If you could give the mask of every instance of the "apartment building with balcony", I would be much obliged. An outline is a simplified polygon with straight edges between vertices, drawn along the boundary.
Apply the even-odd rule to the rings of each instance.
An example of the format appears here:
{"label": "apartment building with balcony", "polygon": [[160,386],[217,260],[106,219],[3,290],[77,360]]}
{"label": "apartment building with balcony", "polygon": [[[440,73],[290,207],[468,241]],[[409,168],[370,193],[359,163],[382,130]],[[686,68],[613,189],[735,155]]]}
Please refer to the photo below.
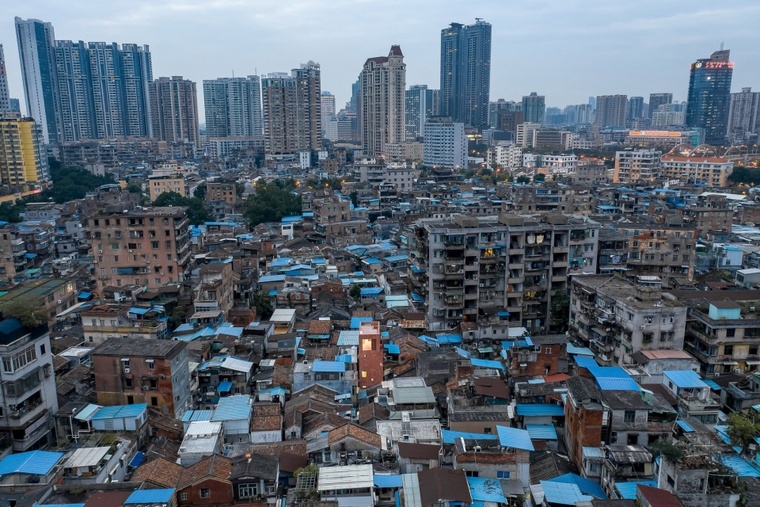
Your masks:
{"label": "apartment building with balcony", "polygon": [[628,249],[626,263],[627,272],[628,276],[639,275],[660,276],[664,287],[672,287],[680,280],[689,282],[693,280],[696,254],[696,247],[697,231],[691,227],[643,222],[636,223],[616,224],[616,230],[620,231],[628,241]]}
{"label": "apartment building with balcony", "polygon": [[[731,295],[728,291],[725,299],[708,301],[698,300],[690,301],[689,320],[686,327],[685,351],[693,355],[700,363],[701,373],[707,377],[717,377],[722,374],[749,373],[758,371],[760,363],[760,316],[756,311],[760,298],[750,301],[728,300]],[[748,291],[737,291],[737,293],[745,293]]]}
{"label": "apartment building with balcony", "polygon": [[207,318],[215,319],[220,317],[225,320],[229,312],[232,308],[234,303],[234,281],[239,278],[233,271],[231,262],[202,265],[199,270],[199,278],[194,290],[194,318]]}
{"label": "apartment building with balcony", "polygon": [[596,275],[572,278],[571,289],[569,326],[571,333],[592,350],[602,364],[633,364],[632,354],[642,350],[683,350],[687,313],[687,307],[655,284],[651,277],[639,277],[638,281],[650,284],[634,283],[613,275]]}
{"label": "apartment building with balcony", "polygon": [[104,405],[112,405],[146,403],[169,415],[179,419],[190,406],[190,376],[186,343],[182,341],[152,340],[119,337],[110,339],[95,348],[92,353],[92,359],[98,403]]}
{"label": "apartment building with balcony", "polygon": [[137,208],[126,212],[120,209],[106,209],[92,215],[85,220],[86,235],[91,247],[98,293],[105,287],[133,285],[144,286],[150,289],[184,281],[190,258],[189,222],[187,218],[187,209],[183,207],[155,207],[151,208]]}
{"label": "apartment building with balcony", "polygon": [[11,283],[17,274],[25,270],[27,265],[26,248],[24,240],[18,236],[16,228],[9,224],[3,224],[0,228],[0,280],[7,283]]}
{"label": "apartment building with balcony", "polygon": [[95,346],[100,344],[111,338],[163,339],[167,337],[168,329],[166,316],[164,310],[159,307],[144,308],[140,307],[132,307],[125,305],[97,305],[86,309],[80,313],[83,331],[84,341]]}
{"label": "apartment building with balcony", "polygon": [[0,361],[2,365],[0,372],[0,381],[2,385],[0,392],[0,431],[3,447],[11,446],[14,452],[21,452],[48,447],[54,440],[53,429],[53,414],[58,410],[58,402],[52,364],[52,355],[49,334],[46,326],[33,329],[26,328],[16,318],[6,318],[0,322]]}
{"label": "apartment building with balcony", "polygon": [[502,213],[497,217],[476,217],[456,215],[451,219],[422,219],[415,224],[413,272],[426,297],[428,328],[436,330],[450,329],[465,321],[474,322],[487,320],[499,312],[506,315],[511,326],[523,326],[532,334],[546,334],[564,323],[552,321],[550,312],[552,299],[567,292],[569,275],[595,273],[599,224],[590,220],[566,215],[544,215],[529,217]]}

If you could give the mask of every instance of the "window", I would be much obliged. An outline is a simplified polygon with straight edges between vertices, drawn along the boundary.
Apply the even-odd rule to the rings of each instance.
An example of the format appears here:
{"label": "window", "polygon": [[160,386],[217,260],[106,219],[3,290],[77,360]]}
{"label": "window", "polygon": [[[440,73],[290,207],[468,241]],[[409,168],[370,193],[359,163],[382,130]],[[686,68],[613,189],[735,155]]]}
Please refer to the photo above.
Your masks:
{"label": "window", "polygon": [[40,347],[40,355],[42,356],[46,354],[46,349],[45,344],[41,344]]}
{"label": "window", "polygon": [[624,414],[624,422],[629,423],[631,423],[635,422],[635,411],[626,410]]}
{"label": "window", "polygon": [[725,345],[724,348],[724,355],[731,356],[733,355],[733,345]]}
{"label": "window", "polygon": [[155,360],[153,359],[146,359],[146,363],[149,370],[154,370],[155,368]]}
{"label": "window", "polygon": [[21,368],[37,359],[36,350],[35,346],[31,345],[11,356],[7,357],[3,357],[2,361],[3,363],[3,371],[10,373],[20,370]]}
{"label": "window", "polygon": [[362,340],[362,350],[365,351],[373,350],[373,340],[369,338],[365,338],[363,339]]}
{"label": "window", "polygon": [[627,444],[630,445],[637,445],[638,443],[638,434],[636,433],[629,433],[627,436]]}
{"label": "window", "polygon": [[362,371],[361,373],[361,377],[363,378],[367,378],[367,371]]}
{"label": "window", "polygon": [[130,378],[126,378],[124,379],[125,383],[125,388],[133,388],[133,380]]}
{"label": "window", "polygon": [[552,354],[552,350],[551,347],[544,347],[543,352],[546,355],[550,355]]}
{"label": "window", "polygon": [[497,478],[500,479],[509,479],[510,477],[510,471],[497,471]]}
{"label": "window", "polygon": [[201,488],[200,491],[200,497],[203,498],[210,498],[210,489],[208,488]]}
{"label": "window", "polygon": [[[152,396],[151,399],[151,405],[155,407],[158,406],[158,398],[154,396]],[[204,498],[206,498],[205,496]]]}
{"label": "window", "polygon": [[248,483],[244,484],[239,484],[238,489],[238,495],[240,499],[247,498],[252,498],[258,496],[258,485],[254,483]]}
{"label": "window", "polygon": [[477,477],[479,476],[479,472],[477,471],[468,471],[470,470],[466,471],[466,476],[469,477]]}

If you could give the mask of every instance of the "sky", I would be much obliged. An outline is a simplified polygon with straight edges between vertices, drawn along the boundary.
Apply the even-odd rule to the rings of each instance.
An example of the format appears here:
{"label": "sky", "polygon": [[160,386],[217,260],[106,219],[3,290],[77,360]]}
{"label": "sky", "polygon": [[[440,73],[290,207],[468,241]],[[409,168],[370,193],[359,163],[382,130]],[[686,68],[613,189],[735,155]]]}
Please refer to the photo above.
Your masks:
{"label": "sky", "polygon": [[589,96],[619,93],[647,98],[650,92],[673,92],[675,100],[686,100],[690,62],[707,57],[724,43],[735,63],[732,89],[751,86],[760,91],[760,34],[756,21],[760,19],[760,3],[756,0],[689,1],[673,0],[479,0],[475,2],[437,0],[0,0],[0,44],[4,45],[11,96],[24,100],[13,17],[41,19],[53,23],[56,39],[148,44],[151,50],[154,77],[180,75],[197,82],[199,113],[203,118],[202,85],[204,79],[288,71],[312,59],[321,64],[322,90],[334,93],[338,110],[350,98],[351,88],[367,57],[386,56],[392,44],[401,45],[407,67],[407,85],[418,84],[439,88],[440,30],[452,22],[473,23],[477,16],[492,24],[491,99],[517,100],[533,91],[546,96],[547,107],[586,103]]}

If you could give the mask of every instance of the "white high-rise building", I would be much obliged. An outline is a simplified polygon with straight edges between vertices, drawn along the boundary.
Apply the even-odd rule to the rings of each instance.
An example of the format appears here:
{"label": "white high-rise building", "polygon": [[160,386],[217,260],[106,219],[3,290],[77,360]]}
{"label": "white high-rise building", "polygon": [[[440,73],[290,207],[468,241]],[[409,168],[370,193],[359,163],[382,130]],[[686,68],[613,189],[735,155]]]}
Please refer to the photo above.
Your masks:
{"label": "white high-rise building", "polygon": [[424,150],[423,161],[425,165],[445,168],[458,169],[467,167],[467,141],[463,123],[456,123],[447,118],[433,118],[425,124]]}
{"label": "white high-rise building", "polygon": [[740,92],[731,94],[728,122],[728,138],[733,143],[740,143],[747,142],[751,136],[756,135],[760,132],[760,92],[752,92],[750,87],[746,87]]}
{"label": "white high-rise building", "polygon": [[45,144],[58,141],[58,133],[56,123],[56,118],[58,111],[57,84],[54,53],[53,49],[55,36],[53,27],[51,23],[33,19],[26,20],[16,17],[15,22],[25,96],[26,100],[26,114],[34,119],[42,130]]}
{"label": "white high-rise building", "polygon": [[2,43],[0,46],[0,113],[11,110],[6,68]]}
{"label": "white high-rise building", "polygon": [[209,138],[230,137],[245,137],[261,135],[263,131],[262,120],[261,91],[259,76],[251,75],[246,77],[234,78],[221,78],[203,81],[204,106],[206,121],[206,133]]}
{"label": "white high-rise building", "polygon": [[364,154],[369,157],[377,157],[384,154],[384,145],[399,143],[405,141],[405,108],[406,66],[403,61],[403,55],[400,46],[393,45],[387,57],[371,57],[365,62],[361,75],[361,94],[359,120],[361,137]]}

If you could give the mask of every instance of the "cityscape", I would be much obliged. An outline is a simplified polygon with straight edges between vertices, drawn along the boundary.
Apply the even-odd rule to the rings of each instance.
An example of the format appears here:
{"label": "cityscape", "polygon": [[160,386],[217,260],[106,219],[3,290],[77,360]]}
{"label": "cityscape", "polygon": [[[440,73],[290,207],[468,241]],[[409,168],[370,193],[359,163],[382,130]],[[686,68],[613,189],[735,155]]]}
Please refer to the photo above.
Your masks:
{"label": "cityscape", "polygon": [[[59,39],[52,20],[14,17],[16,48],[7,32],[0,46],[0,507],[180,507],[184,506],[381,507],[760,507],[760,95],[746,79],[755,57],[718,40],[710,51],[695,50],[679,64],[684,80],[677,89],[653,85],[639,96],[590,81],[581,101],[560,105],[551,93],[563,77],[546,72],[546,84],[504,97],[498,32],[513,29],[482,16],[436,26],[435,80],[421,83],[405,38],[383,37],[358,65],[345,60],[351,79],[333,94],[323,83],[338,83],[316,52],[277,58],[277,67],[189,79],[200,70],[154,75],[154,61],[171,59],[148,38],[123,42]],[[198,7],[171,4],[179,12]]]}

